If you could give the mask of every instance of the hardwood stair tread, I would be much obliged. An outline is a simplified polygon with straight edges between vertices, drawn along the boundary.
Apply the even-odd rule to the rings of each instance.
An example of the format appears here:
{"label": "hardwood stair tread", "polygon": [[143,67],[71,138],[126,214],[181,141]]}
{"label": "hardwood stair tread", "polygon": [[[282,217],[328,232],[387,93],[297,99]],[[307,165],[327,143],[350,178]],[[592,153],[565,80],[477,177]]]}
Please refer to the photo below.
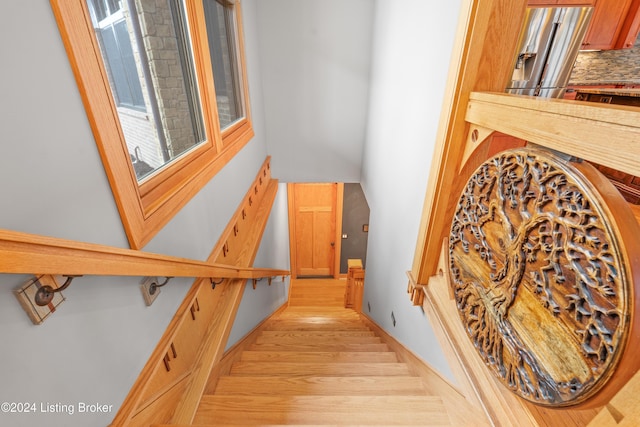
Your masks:
{"label": "hardwood stair tread", "polygon": [[323,323],[329,323],[333,324],[340,323],[350,323],[363,324],[361,319],[355,317],[347,316],[316,315],[314,316],[282,316],[278,318],[271,320],[271,323],[286,322],[294,323],[297,322],[302,322],[306,323],[310,322]]}
{"label": "hardwood stair tread", "polygon": [[274,343],[252,344],[248,350],[257,351],[318,351],[341,352],[348,352],[367,351],[382,352],[389,351],[388,345],[383,343],[374,344],[330,343],[317,343],[308,342],[296,344],[278,344]]}
{"label": "hardwood stair tread", "polygon": [[329,363],[327,362],[338,363],[387,362],[389,363],[398,361],[396,353],[391,351],[381,352],[307,352],[277,351],[244,351],[240,358],[241,361],[264,362],[294,362],[305,363],[320,362]]}
{"label": "hardwood stair tread", "polygon": [[402,361],[399,354],[392,350],[376,328],[371,327],[358,312],[343,307],[345,283],[333,281],[294,281],[291,286],[288,307],[265,322],[242,347],[217,375],[210,385],[209,394],[203,395],[192,426],[253,425],[267,426],[296,425],[393,425],[450,426],[453,419],[459,425],[469,425],[468,420],[475,422],[475,418],[461,417],[458,413],[458,406],[451,404],[450,396],[442,397],[431,383]]}
{"label": "hardwood stair tread", "polygon": [[278,396],[297,396],[301,395],[312,396],[322,395],[326,396],[353,395],[364,396],[411,395],[424,396],[428,394],[421,379],[413,376],[390,376],[382,377],[378,376],[340,377],[315,376],[293,377],[270,376],[226,376],[220,378],[216,387],[215,395],[262,395],[273,396],[276,391]]}
{"label": "hardwood stair tread", "polygon": [[296,318],[315,317],[331,317],[341,319],[360,319],[360,315],[354,311],[345,309],[339,310],[316,309],[313,307],[306,307],[302,310],[289,309],[286,311],[279,314],[278,319]]}
{"label": "hardwood stair tread", "polygon": [[230,375],[259,375],[271,376],[278,375],[301,376],[316,376],[320,375],[327,376],[407,376],[411,375],[410,371],[407,365],[403,363],[310,363],[284,362],[246,362],[240,361],[235,363],[231,366]]}
{"label": "hardwood stair tread", "polygon": [[277,344],[281,345],[294,344],[312,344],[321,346],[327,344],[381,344],[382,342],[379,337],[359,336],[324,336],[320,335],[310,336],[270,336],[258,336],[255,342],[257,344]]}
{"label": "hardwood stair tread", "polygon": [[274,321],[268,325],[267,330],[275,331],[278,330],[301,331],[317,331],[322,330],[345,331],[370,331],[370,329],[364,325],[359,323],[343,323],[337,324],[310,322]]}
{"label": "hardwood stair tread", "polygon": [[450,421],[442,400],[434,396],[226,396],[208,395],[202,397],[199,409],[193,421],[194,424],[213,424],[217,423],[234,424],[248,424],[252,423],[269,424],[323,424],[346,425],[354,424],[385,425],[403,424],[429,426],[450,426]]}
{"label": "hardwood stair tread", "polygon": [[272,330],[265,330],[261,332],[261,336],[280,337],[312,337],[316,336],[327,337],[363,337],[365,336],[372,337],[376,336],[374,332],[370,330],[362,331],[354,330],[356,331],[294,331]]}

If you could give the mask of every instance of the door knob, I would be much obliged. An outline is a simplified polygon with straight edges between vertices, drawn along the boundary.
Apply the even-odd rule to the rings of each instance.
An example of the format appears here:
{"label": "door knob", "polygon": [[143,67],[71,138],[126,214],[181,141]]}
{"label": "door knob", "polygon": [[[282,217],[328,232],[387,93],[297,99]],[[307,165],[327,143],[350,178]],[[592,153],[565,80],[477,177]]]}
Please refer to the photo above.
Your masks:
{"label": "door knob", "polygon": [[331,242],[331,246],[334,247],[335,246],[335,242]]}

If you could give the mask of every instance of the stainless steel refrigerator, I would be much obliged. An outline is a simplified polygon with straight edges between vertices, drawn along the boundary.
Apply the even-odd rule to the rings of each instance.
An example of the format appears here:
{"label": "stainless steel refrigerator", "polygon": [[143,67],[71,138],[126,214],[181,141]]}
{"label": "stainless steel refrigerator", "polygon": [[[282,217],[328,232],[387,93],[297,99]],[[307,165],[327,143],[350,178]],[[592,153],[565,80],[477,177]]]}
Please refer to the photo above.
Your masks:
{"label": "stainless steel refrigerator", "polygon": [[593,7],[543,7],[541,8],[528,8],[525,19],[514,61],[512,80],[506,89],[507,93],[557,98],[562,98],[593,11]]}

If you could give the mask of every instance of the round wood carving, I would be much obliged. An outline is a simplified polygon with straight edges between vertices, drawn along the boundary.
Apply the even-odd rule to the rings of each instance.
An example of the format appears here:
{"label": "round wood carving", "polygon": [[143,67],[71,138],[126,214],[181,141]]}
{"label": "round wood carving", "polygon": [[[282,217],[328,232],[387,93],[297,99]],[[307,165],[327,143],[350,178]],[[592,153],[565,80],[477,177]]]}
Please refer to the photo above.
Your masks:
{"label": "round wood carving", "polygon": [[[596,185],[589,181],[601,179],[590,165],[570,162],[546,151],[524,148],[503,152],[482,164],[468,181],[458,203],[449,236],[449,263],[456,304],[466,330],[482,359],[504,385],[523,398],[546,406],[566,406],[582,403],[599,393],[618,367],[627,344],[633,316],[633,279],[628,269],[630,263],[612,212],[609,197],[621,199],[604,179]],[[631,214],[632,226],[636,233],[638,224]],[[601,186],[608,191],[605,202]],[[623,202],[616,207],[630,210]],[[636,366],[626,370],[635,372]]]}

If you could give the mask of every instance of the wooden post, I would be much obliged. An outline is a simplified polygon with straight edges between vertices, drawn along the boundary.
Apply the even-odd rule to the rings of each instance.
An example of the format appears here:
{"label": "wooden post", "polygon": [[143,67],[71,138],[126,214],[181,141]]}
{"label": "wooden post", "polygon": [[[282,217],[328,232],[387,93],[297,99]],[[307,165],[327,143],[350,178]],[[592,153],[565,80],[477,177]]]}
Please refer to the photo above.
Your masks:
{"label": "wooden post", "polygon": [[349,259],[348,264],[347,283],[345,291],[345,308],[353,308],[355,311],[360,312],[362,307],[362,302],[364,283],[364,277],[365,273],[360,259]]}

